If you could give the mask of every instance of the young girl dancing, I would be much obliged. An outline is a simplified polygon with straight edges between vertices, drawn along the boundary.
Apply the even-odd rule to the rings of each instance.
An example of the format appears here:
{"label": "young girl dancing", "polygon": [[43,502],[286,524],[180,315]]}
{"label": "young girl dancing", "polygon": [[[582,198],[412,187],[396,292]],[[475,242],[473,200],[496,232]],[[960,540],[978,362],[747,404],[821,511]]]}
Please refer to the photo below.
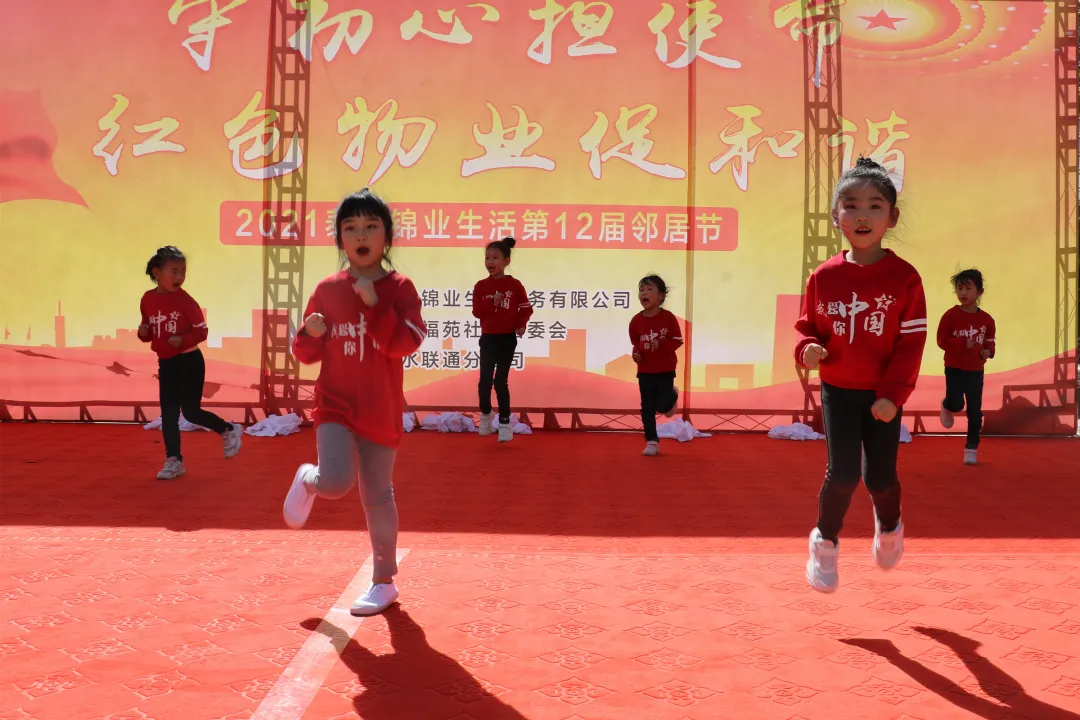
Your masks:
{"label": "young girl dancing", "polygon": [[639,282],[639,301],[643,309],[633,317],[629,325],[629,334],[633,349],[632,356],[638,366],[637,375],[641,400],[641,414],[646,443],[643,455],[657,456],[659,448],[656,420],[657,413],[673,416],[679,393],[674,386],[677,364],[676,352],[684,343],[676,316],[662,307],[669,289],[658,275],[649,275]]}
{"label": "young girl dancing", "polygon": [[499,414],[498,442],[508,442],[514,438],[510,422],[510,398],[508,380],[518,340],[524,333],[533,310],[526,291],[520,281],[504,272],[511,261],[511,252],[516,243],[514,237],[508,237],[491,243],[485,249],[485,264],[489,277],[478,281],[474,287],[472,314],[481,322],[480,350],[480,375],[478,389],[481,416],[479,434],[483,436],[491,435],[493,422],[491,395],[493,383],[497,397]]}
{"label": "young girl dancing", "polygon": [[996,355],[996,326],[993,318],[978,306],[984,289],[982,272],[970,268],[951,277],[959,303],[944,314],[940,321],[937,332],[937,341],[944,354],[946,393],[942,402],[940,420],[945,429],[954,425],[954,414],[964,409],[966,400],[968,426],[964,457],[964,464],[976,465],[983,416],[981,412],[985,362]]}
{"label": "young girl dancing", "polygon": [[346,495],[356,481],[359,469],[360,488],[374,560],[372,586],[351,605],[354,616],[381,613],[399,597],[393,579],[398,570],[396,561],[398,515],[391,481],[397,448],[403,433],[403,358],[416,351],[426,337],[419,296],[412,281],[388,267],[393,238],[393,221],[390,209],[383,200],[367,189],[344,198],[336,211],[336,244],[349,266],[319,282],[306,307],[304,324],[293,341],[293,353],[302,364],[322,362],[315,390],[314,418],[319,465],[303,464],[298,469],[283,506],[284,522],[294,530],[305,526],[316,496],[335,500]]}
{"label": "young girl dancing", "polygon": [[817,525],[810,534],[807,579],[815,590],[832,593],[838,585],[838,538],[853,492],[863,477],[875,509],[875,534],[871,551],[878,566],[886,570],[896,567],[902,556],[901,488],[896,474],[902,407],[914,389],[928,332],[922,280],[914,267],[880,245],[886,232],[898,223],[897,190],[883,167],[870,159],[860,158],[855,167],[843,173],[834,191],[832,218],[852,248],[818,266],[807,282],[802,316],[795,326],[801,337],[795,348],[796,361],[808,369],[820,368],[822,409],[829,462],[820,492]]}
{"label": "young girl dancing", "polygon": [[143,295],[140,303],[141,321],[138,330],[139,339],[150,344],[159,359],[159,390],[162,430],[166,454],[165,465],[156,477],[160,480],[175,479],[186,472],[181,451],[179,420],[181,412],[188,421],[219,434],[222,438],[225,458],[232,458],[239,452],[244,429],[239,425],[229,423],[201,407],[206,368],[203,356],[198,346],[207,339],[208,330],[200,305],[181,287],[186,279],[186,258],[180,250],[172,245],[159,248],[147,264],[146,273],[157,285]]}

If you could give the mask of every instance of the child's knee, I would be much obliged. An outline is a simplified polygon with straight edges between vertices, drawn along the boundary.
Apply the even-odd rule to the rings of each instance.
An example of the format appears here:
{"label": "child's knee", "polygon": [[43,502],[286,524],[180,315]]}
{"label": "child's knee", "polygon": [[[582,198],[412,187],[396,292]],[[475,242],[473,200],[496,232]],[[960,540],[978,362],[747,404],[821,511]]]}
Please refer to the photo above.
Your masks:
{"label": "child's knee", "polygon": [[328,499],[339,499],[344,497],[349,493],[354,481],[354,477],[346,473],[334,472],[326,472],[320,467],[315,487],[319,496]]}

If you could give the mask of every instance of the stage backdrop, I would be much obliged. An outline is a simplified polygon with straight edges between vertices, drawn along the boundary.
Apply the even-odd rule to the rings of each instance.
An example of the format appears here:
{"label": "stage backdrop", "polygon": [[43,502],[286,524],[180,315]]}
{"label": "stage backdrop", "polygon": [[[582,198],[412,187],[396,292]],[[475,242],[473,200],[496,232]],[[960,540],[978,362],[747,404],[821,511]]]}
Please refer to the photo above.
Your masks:
{"label": "stage backdrop", "polygon": [[[341,195],[370,185],[394,205],[398,227],[393,261],[421,290],[430,338],[405,364],[407,398],[412,404],[474,406],[478,327],[468,309],[472,285],[483,276],[484,243],[511,233],[520,241],[510,270],[529,290],[537,310],[520,347],[512,383],[516,405],[632,410],[638,399],[627,333],[641,276],[658,272],[672,288],[666,307],[693,326],[692,356],[680,356],[680,373],[690,372],[689,406],[722,410],[802,407],[791,351],[801,288],[804,174],[803,65],[799,1],[770,0],[573,2],[550,0],[468,2],[311,0],[316,19],[311,82],[308,213],[291,219],[308,230],[304,294],[341,265],[330,234],[333,209]],[[146,261],[161,244],[177,244],[189,256],[188,290],[208,313],[209,397],[220,402],[257,399],[262,281],[262,181],[269,147],[293,140],[264,132],[269,3],[259,0],[107,0],[65,4],[0,0],[5,26],[0,52],[0,326],[0,398],[25,401],[156,400],[155,358],[134,336]],[[986,386],[986,408],[1000,408],[1003,385],[1050,382],[1054,327],[1055,148],[1053,18],[1049,4],[1025,1],[841,0],[844,129],[832,139],[849,167],[861,152],[884,162],[901,184],[902,220],[889,245],[920,269],[926,286],[932,328],[954,301],[948,276],[971,265],[986,273],[985,307],[997,318],[999,344]],[[934,409],[940,401],[943,364],[931,332],[913,408]],[[46,410],[38,416],[69,417],[72,410]],[[810,27],[832,40],[839,29]]]}

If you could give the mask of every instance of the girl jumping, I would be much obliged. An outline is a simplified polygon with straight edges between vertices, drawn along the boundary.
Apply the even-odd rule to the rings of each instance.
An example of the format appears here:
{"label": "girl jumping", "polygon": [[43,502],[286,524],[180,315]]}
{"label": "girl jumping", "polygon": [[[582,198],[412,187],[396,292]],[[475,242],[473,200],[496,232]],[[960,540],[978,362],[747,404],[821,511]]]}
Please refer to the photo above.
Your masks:
{"label": "girl jumping", "polygon": [[657,456],[659,448],[656,420],[657,412],[671,418],[674,414],[679,392],[674,386],[677,364],[676,352],[684,343],[676,316],[662,307],[669,289],[658,275],[649,275],[638,282],[639,301],[643,309],[631,319],[629,326],[629,335],[633,347],[632,356],[638,367],[637,375],[641,400],[641,415],[646,442],[643,454],[647,456]]}
{"label": "girl jumping", "polygon": [[403,358],[415,352],[426,337],[420,298],[412,281],[390,267],[389,254],[393,240],[393,219],[387,203],[367,189],[344,198],[336,211],[336,244],[349,266],[319,282],[308,303],[303,325],[293,341],[293,353],[304,364],[322,362],[315,390],[314,418],[319,465],[300,465],[284,503],[284,521],[295,530],[305,525],[316,497],[339,499],[347,494],[358,478],[374,560],[372,586],[351,605],[354,616],[380,614],[396,600],[398,515],[391,481],[397,449],[403,433]]}
{"label": "girl jumping", "polygon": [[946,391],[941,408],[940,421],[946,429],[954,425],[954,414],[964,409],[966,400],[968,426],[964,457],[964,464],[976,465],[983,416],[981,411],[984,380],[984,368],[987,360],[996,356],[996,326],[993,318],[978,306],[984,289],[982,273],[975,269],[967,269],[950,278],[960,304],[948,310],[941,319],[937,331],[937,343],[944,352]]}
{"label": "girl jumping", "polygon": [[173,246],[160,247],[147,264],[146,273],[157,285],[143,295],[140,303],[141,321],[138,330],[140,340],[149,343],[158,356],[158,374],[162,431],[167,460],[156,477],[160,480],[176,479],[186,472],[181,451],[179,420],[181,413],[189,422],[217,433],[221,436],[226,459],[234,457],[241,448],[243,429],[239,424],[231,424],[201,407],[206,367],[199,345],[207,339],[208,329],[200,306],[182,287],[186,277],[186,258],[180,250]]}
{"label": "girl jumping", "polygon": [[476,283],[473,291],[472,312],[481,324],[480,351],[479,406],[481,411],[479,434],[483,436],[491,435],[494,416],[492,412],[491,393],[493,384],[497,396],[499,415],[498,442],[508,442],[514,438],[510,422],[510,398],[508,380],[518,340],[524,333],[533,311],[527,292],[519,280],[504,273],[511,260],[511,252],[516,243],[514,237],[508,237],[491,243],[485,249],[485,266],[489,276]]}
{"label": "girl jumping", "polygon": [[913,391],[919,373],[927,332],[925,297],[921,279],[914,267],[880,245],[887,231],[896,226],[899,217],[896,188],[882,165],[861,156],[855,167],[842,174],[833,194],[832,221],[848,241],[850,249],[820,265],[808,279],[801,318],[795,326],[801,337],[795,348],[795,360],[807,369],[820,368],[822,409],[829,462],[820,492],[817,525],[809,536],[810,555],[805,573],[811,586],[820,592],[832,592],[838,587],[838,538],[853,492],[863,477],[875,509],[875,534],[871,551],[878,566],[887,571],[899,563],[903,550],[903,525],[901,521],[901,490],[896,472],[903,406]]}

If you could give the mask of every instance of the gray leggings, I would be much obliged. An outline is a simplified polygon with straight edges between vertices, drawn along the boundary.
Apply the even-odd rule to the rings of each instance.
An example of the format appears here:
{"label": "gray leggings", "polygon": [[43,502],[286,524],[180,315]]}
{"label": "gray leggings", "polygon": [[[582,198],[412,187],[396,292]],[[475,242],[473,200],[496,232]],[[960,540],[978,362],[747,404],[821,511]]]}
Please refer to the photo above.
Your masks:
{"label": "gray leggings", "polygon": [[358,436],[341,424],[328,423],[319,425],[316,432],[319,464],[314,485],[317,495],[329,499],[338,499],[348,494],[357,479],[359,462],[360,493],[365,512],[374,561],[374,577],[391,577],[397,574],[396,550],[398,531],[398,515],[392,485],[392,475],[397,451]]}

